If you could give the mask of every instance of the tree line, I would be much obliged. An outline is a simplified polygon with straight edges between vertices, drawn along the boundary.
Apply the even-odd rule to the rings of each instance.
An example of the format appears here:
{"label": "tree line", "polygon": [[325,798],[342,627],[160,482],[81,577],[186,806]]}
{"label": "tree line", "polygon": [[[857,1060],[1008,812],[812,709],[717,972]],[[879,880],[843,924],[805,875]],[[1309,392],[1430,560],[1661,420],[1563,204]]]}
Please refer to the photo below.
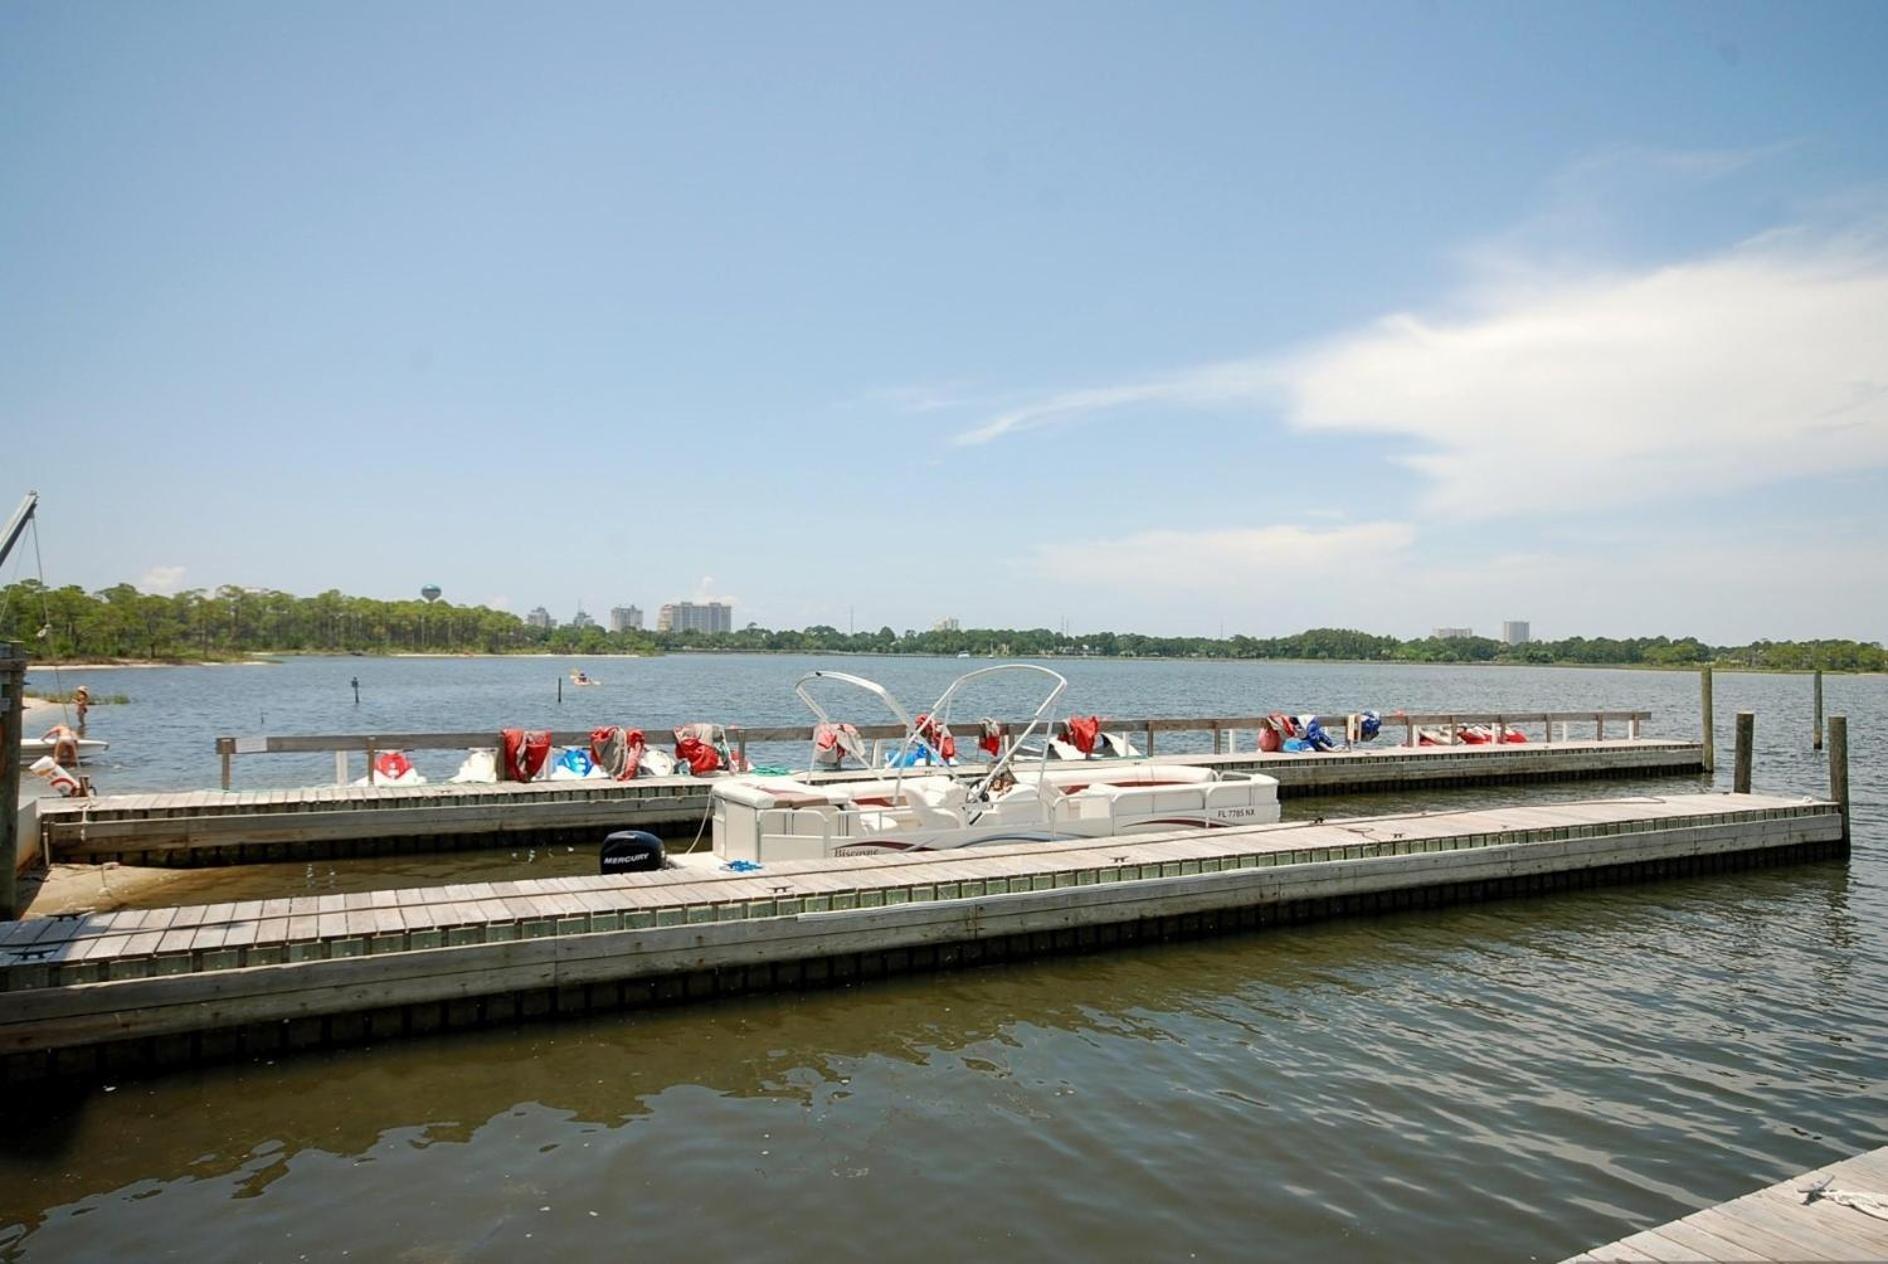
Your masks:
{"label": "tree line", "polygon": [[598,626],[535,628],[510,611],[416,600],[385,601],[328,591],[313,597],[234,586],[164,595],[142,593],[128,583],[90,593],[76,586],[49,588],[29,579],[0,590],[0,640],[16,640],[38,659],[210,660],[256,653],[654,653],[666,650],[957,655],[1008,657],[1067,656],[1611,665],[1682,667],[1708,663],[1762,670],[1888,671],[1888,654],[1879,643],[1847,640],[1759,641],[1740,646],[1711,645],[1693,637],[1571,638],[1514,645],[1483,637],[1401,639],[1348,629],[1318,628],[1283,637],[1162,637],[1110,632],[1067,634],[1044,628],[843,631],[827,625],[773,631],[753,625],[725,633],[611,632]]}

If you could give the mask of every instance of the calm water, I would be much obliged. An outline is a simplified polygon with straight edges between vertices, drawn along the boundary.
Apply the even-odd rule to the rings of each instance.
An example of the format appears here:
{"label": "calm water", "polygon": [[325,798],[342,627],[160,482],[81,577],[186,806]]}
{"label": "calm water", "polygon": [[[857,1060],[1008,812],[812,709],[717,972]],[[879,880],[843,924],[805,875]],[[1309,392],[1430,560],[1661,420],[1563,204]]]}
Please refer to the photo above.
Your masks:
{"label": "calm water", "polygon": [[[617,1259],[626,1253],[921,1258],[1081,1256],[1228,1259],[1551,1259],[1888,1139],[1883,1045],[1888,1033],[1888,798],[1883,789],[1888,680],[1830,678],[1829,710],[1851,716],[1857,845],[1853,862],[1514,902],[662,1012],[610,1017],[168,1076],[9,1101],[0,1149],[0,1255],[17,1259],[406,1260]],[[111,788],[214,784],[214,734],[581,723],[798,719],[786,694],[797,660],[674,659],[584,664],[608,684],[554,708],[554,679],[569,663],[307,660],[276,668],[87,673],[86,684],[133,695],[132,705],[93,712],[112,749]],[[1656,673],[1149,663],[1071,663],[1072,707],[1120,715],[1352,707],[1644,707],[1659,713],[1653,732],[1696,733],[1696,678]],[[1807,746],[1808,680],[1738,675],[1719,678],[1720,749],[1738,708],[1757,711],[1759,788],[1818,793],[1827,774]],[[876,676],[914,698],[956,674],[954,661],[819,660]],[[307,779],[262,756],[239,765],[239,786]],[[1371,808],[1516,797],[1486,792],[1345,804]],[[1543,788],[1527,797],[1592,795],[1591,786]]]}

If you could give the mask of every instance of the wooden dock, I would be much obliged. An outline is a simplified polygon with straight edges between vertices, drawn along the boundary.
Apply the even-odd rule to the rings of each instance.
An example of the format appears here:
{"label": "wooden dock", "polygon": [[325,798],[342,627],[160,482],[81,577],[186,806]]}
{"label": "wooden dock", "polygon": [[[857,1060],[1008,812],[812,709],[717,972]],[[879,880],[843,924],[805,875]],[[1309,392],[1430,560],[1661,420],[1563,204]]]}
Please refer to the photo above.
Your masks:
{"label": "wooden dock", "polygon": [[1841,1161],[1572,1257],[1564,1264],[1642,1264],[1646,1261],[1888,1261],[1888,1148],[1881,1148]]}
{"label": "wooden dock", "polygon": [[469,884],[58,917],[0,924],[0,1046],[6,1074],[93,1073],[135,1063],[209,1058],[762,989],[814,985],[882,974],[1160,938],[1846,854],[1844,821],[1836,804],[1799,798],[1698,794],[1167,833],[1069,842],[783,863],[739,875],[690,865],[649,874]]}
{"label": "wooden dock", "polygon": [[[57,861],[120,861],[139,864],[207,864],[502,845],[596,843],[603,832],[626,827],[693,834],[709,811],[709,778],[649,777],[627,782],[571,781],[403,787],[325,786],[249,791],[206,791],[39,801],[38,827],[42,852]],[[1637,738],[1478,746],[1376,746],[1314,754],[1256,752],[1162,756],[1162,761],[1262,773],[1279,779],[1281,797],[1294,797],[1583,779],[1687,775],[1702,771],[1702,750],[1697,742]],[[811,774],[814,780],[843,780],[877,773]],[[983,765],[965,765],[960,773],[980,776]]]}

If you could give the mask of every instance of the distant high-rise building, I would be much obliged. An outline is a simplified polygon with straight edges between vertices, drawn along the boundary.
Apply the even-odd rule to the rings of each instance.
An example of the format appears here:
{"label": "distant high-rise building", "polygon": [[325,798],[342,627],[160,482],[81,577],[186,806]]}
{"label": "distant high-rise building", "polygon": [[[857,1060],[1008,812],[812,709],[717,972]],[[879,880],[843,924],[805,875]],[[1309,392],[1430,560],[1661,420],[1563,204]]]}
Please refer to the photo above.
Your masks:
{"label": "distant high-rise building", "polygon": [[1472,628],[1466,627],[1435,627],[1432,634],[1435,639],[1460,639],[1471,638],[1474,634]]}
{"label": "distant high-rise building", "polygon": [[664,604],[658,612],[657,632],[680,632],[693,630],[708,633],[732,631],[732,604],[715,601],[700,604],[686,601]]}
{"label": "distant high-rise building", "polygon": [[1528,621],[1506,621],[1502,623],[1501,640],[1507,645],[1520,645],[1528,643],[1530,639],[1530,625]]}
{"label": "distant high-rise building", "polygon": [[618,633],[643,630],[643,613],[639,607],[631,605],[629,606],[612,608],[610,616],[610,628],[613,633]]}
{"label": "distant high-rise building", "polygon": [[543,629],[551,629],[554,625],[554,619],[547,610],[540,606],[530,611],[525,620],[528,626]]}
{"label": "distant high-rise building", "polygon": [[940,632],[955,632],[960,630],[960,620],[955,617],[945,617],[938,620],[933,626],[933,631]]}
{"label": "distant high-rise building", "polygon": [[579,608],[573,617],[569,626],[574,629],[581,629],[599,626],[593,618],[585,611]]}

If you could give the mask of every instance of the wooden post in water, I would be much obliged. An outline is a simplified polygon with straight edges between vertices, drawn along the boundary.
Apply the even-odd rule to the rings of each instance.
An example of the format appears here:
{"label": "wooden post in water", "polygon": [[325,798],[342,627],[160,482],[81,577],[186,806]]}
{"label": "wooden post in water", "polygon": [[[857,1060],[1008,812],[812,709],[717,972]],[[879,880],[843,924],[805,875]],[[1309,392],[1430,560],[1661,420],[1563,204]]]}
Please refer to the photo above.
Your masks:
{"label": "wooden post in water", "polygon": [[23,687],[27,660],[15,644],[0,641],[0,920],[16,920],[18,916],[16,876],[20,846],[19,832],[19,794],[21,747],[23,736]]}
{"label": "wooden post in water", "polygon": [[556,682],[556,693],[557,701],[561,706],[562,698],[562,688],[563,678],[559,676]]}
{"label": "wooden post in water", "polygon": [[1739,711],[1736,716],[1734,762],[1733,793],[1746,794],[1751,792],[1752,752],[1754,736],[1754,713],[1747,711]]}
{"label": "wooden post in water", "polygon": [[1851,841],[1846,715],[1834,715],[1828,719],[1828,753],[1831,800],[1839,806],[1842,819],[1842,848],[1846,856]]}
{"label": "wooden post in water", "polygon": [[1821,669],[1816,669],[1813,678],[1813,719],[1812,750],[1822,750],[1824,743],[1824,708],[1823,673]]}
{"label": "wooden post in water", "polygon": [[1713,697],[1713,685],[1712,666],[1706,665],[1701,668],[1701,712],[1702,728],[1701,747],[1702,763],[1705,773],[1715,772]]}

